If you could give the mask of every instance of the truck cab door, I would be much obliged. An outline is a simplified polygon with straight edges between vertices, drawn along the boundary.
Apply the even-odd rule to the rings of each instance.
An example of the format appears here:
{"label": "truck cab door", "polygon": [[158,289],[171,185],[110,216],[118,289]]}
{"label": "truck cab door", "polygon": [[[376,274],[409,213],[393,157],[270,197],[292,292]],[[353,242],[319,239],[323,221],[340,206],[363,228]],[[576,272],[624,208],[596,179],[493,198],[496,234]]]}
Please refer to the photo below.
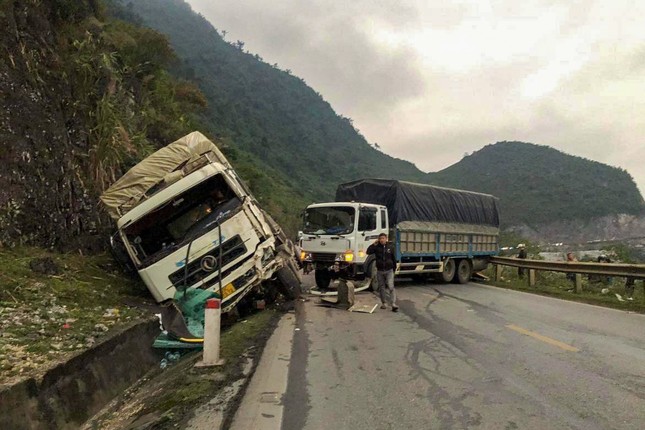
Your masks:
{"label": "truck cab door", "polygon": [[358,230],[359,234],[358,239],[358,249],[365,251],[369,245],[373,243],[378,238],[379,230],[378,228],[379,224],[377,223],[379,216],[377,209],[373,207],[361,207],[359,213]]}
{"label": "truck cab door", "polygon": [[[379,210],[378,225],[379,226],[378,233],[384,233],[389,236],[389,225],[388,214],[386,209],[383,208]],[[389,239],[392,240],[392,238]]]}

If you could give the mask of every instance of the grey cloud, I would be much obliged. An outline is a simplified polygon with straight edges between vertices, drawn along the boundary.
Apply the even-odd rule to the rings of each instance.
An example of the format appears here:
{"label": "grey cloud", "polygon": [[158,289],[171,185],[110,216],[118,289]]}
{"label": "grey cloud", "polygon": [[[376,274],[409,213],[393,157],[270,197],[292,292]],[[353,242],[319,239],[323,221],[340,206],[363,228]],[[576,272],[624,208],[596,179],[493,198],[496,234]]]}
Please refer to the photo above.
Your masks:
{"label": "grey cloud", "polygon": [[[278,64],[283,69],[290,69],[323,95],[339,113],[350,116],[357,112],[368,110],[376,116],[391,108],[392,103],[424,92],[424,81],[419,71],[415,68],[415,53],[408,48],[402,48],[384,53],[378,44],[358,28],[357,17],[363,21],[371,19],[373,8],[367,7],[368,2],[353,2],[337,7],[326,1],[283,1],[280,7],[266,8],[266,2],[257,0],[213,3],[203,0],[193,0],[189,2],[217,27],[230,31],[228,38],[244,40],[248,49],[263,56],[265,61]],[[398,7],[400,21],[414,15],[414,10],[406,7]],[[389,12],[394,6],[390,2],[378,8],[378,13]]]}

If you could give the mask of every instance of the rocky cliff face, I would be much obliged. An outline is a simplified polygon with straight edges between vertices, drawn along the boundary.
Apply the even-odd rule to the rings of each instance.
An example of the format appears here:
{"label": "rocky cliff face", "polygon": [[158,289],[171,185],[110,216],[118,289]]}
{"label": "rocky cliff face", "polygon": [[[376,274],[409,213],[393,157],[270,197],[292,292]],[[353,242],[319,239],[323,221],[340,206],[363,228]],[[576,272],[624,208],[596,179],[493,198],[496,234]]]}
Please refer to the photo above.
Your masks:
{"label": "rocky cliff face", "polygon": [[515,226],[508,229],[528,239],[542,243],[564,242],[569,243],[585,243],[591,241],[625,241],[632,239],[645,238],[645,215],[616,214],[592,219],[587,221],[575,220],[553,222],[532,228],[525,225]]}
{"label": "rocky cliff face", "polygon": [[82,124],[73,116],[71,89],[62,72],[61,59],[56,53],[57,35],[55,26],[58,19],[55,2],[4,1],[0,2],[0,44],[4,49],[0,62],[0,93],[1,99],[0,123],[0,245],[8,246],[25,243],[65,249],[72,247],[79,236],[96,228],[95,201],[90,195],[78,172],[88,149]]}

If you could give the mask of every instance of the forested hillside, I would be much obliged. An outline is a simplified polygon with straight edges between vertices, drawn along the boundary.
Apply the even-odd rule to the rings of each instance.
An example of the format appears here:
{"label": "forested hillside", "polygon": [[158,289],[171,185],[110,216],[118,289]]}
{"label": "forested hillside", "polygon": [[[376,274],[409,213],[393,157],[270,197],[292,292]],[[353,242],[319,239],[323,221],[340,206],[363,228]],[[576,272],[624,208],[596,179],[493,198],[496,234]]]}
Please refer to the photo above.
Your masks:
{"label": "forested hillside", "polygon": [[643,200],[630,177],[625,171],[558,152],[547,147],[511,142],[490,145],[441,172],[426,175],[411,163],[381,153],[367,142],[354,127],[350,119],[336,114],[324,98],[299,78],[245,51],[243,41],[226,41],[216,29],[181,0],[49,0],[37,2],[0,1],[0,41],[5,55],[0,56],[0,199],[0,245],[32,244],[60,249],[95,248],[113,227],[98,208],[98,194],[124,172],[153,150],[197,129],[216,139],[266,209],[292,233],[298,228],[300,211],[307,204],[332,198],[337,183],[364,177],[395,178],[487,192],[501,198],[503,225],[534,225],[555,220],[587,219],[610,214],[643,212]]}
{"label": "forested hillside", "polygon": [[431,182],[441,185],[468,189],[493,194],[499,197],[503,213],[502,219],[505,226],[523,224],[531,226],[559,221],[576,219],[585,220],[615,213],[636,214],[644,212],[645,204],[632,178],[626,171],[593,161],[565,154],[550,147],[518,142],[501,142],[485,147],[464,158],[459,162],[439,172],[430,174]]}
{"label": "forested hillside", "polygon": [[209,101],[206,117],[214,130],[234,145],[252,154],[264,163],[288,177],[297,193],[310,199],[332,198],[337,183],[366,176],[386,175],[398,178],[421,181],[427,176],[409,162],[393,158],[373,148],[354,128],[350,119],[337,115],[329,104],[301,79],[264,62],[259,56],[244,52],[244,42],[228,43],[216,29],[202,17],[194,13],[186,3],[180,0],[138,0],[131,3],[133,11],[141,16],[145,24],[167,34],[177,54],[182,60],[181,74],[197,82]]}

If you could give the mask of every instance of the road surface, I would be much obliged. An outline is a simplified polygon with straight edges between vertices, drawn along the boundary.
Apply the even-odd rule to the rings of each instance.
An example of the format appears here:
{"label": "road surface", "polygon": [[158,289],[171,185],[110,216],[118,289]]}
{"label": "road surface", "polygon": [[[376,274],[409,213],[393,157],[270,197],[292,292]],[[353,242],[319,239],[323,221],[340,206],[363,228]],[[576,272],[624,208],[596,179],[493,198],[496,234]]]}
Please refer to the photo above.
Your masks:
{"label": "road surface", "polygon": [[[315,298],[299,303],[295,320],[281,325],[274,337],[274,349],[263,357],[232,427],[294,430],[343,429],[645,429],[645,316],[475,284],[461,285],[416,284],[402,281],[398,285],[400,313],[377,309],[373,314],[360,314],[317,306]],[[368,293],[358,296],[362,302],[378,303],[376,297]]]}

